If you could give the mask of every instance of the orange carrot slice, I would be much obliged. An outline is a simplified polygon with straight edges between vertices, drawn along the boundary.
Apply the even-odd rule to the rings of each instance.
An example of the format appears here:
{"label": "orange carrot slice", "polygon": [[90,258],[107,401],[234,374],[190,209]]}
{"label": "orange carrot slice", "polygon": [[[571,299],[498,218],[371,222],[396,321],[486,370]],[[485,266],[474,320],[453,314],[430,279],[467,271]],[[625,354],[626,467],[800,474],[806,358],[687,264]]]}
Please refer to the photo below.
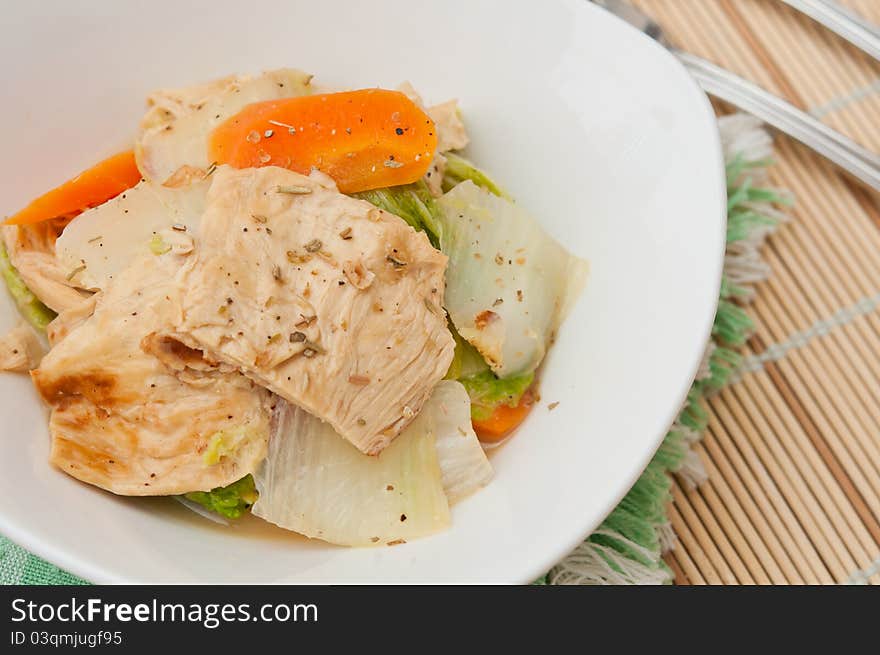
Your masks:
{"label": "orange carrot slice", "polygon": [[4,224],[23,225],[37,223],[54,218],[72,215],[103,203],[137,184],[142,177],[136,165],[133,151],[126,151],[106,159],[34,200],[26,207],[6,220]]}
{"label": "orange carrot slice", "polygon": [[473,420],[472,423],[475,431],[480,441],[491,443],[499,441],[506,437],[518,426],[523,422],[533,407],[533,400],[530,394],[526,393],[518,405],[513,407],[505,404],[499,405],[488,418],[481,420]]}
{"label": "orange carrot slice", "polygon": [[251,104],[216,128],[209,141],[209,161],[241,168],[272,165],[284,167],[305,174],[315,167],[333,178],[342,192],[349,193],[415,182],[428,171],[437,145],[435,125],[427,114],[401,92],[379,89],[365,89],[355,91],[286,98]]}

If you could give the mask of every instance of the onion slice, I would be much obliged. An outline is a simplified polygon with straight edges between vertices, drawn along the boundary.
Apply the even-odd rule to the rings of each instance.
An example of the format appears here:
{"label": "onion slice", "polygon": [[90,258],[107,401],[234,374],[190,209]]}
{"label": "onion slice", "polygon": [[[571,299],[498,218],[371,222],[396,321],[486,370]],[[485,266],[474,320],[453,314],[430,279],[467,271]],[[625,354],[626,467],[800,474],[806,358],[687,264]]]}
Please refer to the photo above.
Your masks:
{"label": "onion slice", "polygon": [[394,544],[434,533],[447,527],[450,521],[449,505],[487,483],[493,473],[470,425],[468,395],[458,382],[442,381],[408,428],[377,456],[364,455],[334,432],[330,426],[302,410],[279,399],[274,416],[268,456],[255,475],[259,498],[252,508],[254,514],[287,529],[340,545],[361,545]]}

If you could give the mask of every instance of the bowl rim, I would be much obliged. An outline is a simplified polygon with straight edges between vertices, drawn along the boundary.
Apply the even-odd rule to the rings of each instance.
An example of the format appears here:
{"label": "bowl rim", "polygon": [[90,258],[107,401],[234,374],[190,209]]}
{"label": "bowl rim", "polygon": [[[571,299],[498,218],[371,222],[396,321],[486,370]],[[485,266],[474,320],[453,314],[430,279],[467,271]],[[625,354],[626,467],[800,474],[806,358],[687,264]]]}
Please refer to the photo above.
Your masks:
{"label": "bowl rim", "polygon": [[[703,337],[691,358],[687,380],[678,394],[678,402],[670,407],[661,429],[654,439],[652,448],[647,449],[643,457],[634,461],[626,477],[621,478],[618,494],[614,495],[601,519],[586,521],[588,528],[577,530],[567,541],[560,540],[560,546],[550,555],[538,558],[528,570],[529,574],[514,583],[526,584],[538,579],[560,562],[592,534],[619,504],[638,480],[662,444],[669,430],[681,412],[698,373],[710,340],[719,302],[726,249],[727,201],[726,163],[715,111],[707,94],[674,54],[650,37],[617,17],[611,16],[650,44],[660,56],[666,57],[691,88],[702,113],[702,118],[708,120],[711,128],[707,132],[716,165],[714,178],[717,182],[719,233],[719,241],[716,245],[715,269],[712,274],[714,285],[719,291],[704,322],[702,330]],[[597,6],[585,3],[598,10],[605,11]]]}

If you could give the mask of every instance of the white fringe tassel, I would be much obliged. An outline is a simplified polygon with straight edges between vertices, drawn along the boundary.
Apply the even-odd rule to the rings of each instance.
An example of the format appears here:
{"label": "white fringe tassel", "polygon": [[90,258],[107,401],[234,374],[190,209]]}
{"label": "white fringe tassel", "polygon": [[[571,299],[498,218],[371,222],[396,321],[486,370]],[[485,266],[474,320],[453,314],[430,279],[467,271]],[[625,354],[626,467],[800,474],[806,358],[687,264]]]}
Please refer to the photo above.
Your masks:
{"label": "white fringe tassel", "polygon": [[661,548],[661,552],[665,554],[674,548],[677,540],[677,537],[670,523],[667,522],[657,527],[657,532]]}
{"label": "white fringe tassel", "polygon": [[725,161],[730,162],[739,156],[748,161],[756,161],[768,159],[772,156],[773,152],[772,148],[773,144],[770,134],[764,129],[760,120],[747,114],[739,113],[718,118],[718,127],[722,143]]}
{"label": "white fringe tassel", "polygon": [[[770,271],[760,254],[760,250],[769,234],[775,229],[770,225],[754,227],[745,239],[728,245],[724,265],[724,272],[729,281],[746,289],[746,294],[741,299],[747,302],[752,300],[754,293],[752,285],[766,279]],[[725,157],[728,162],[739,156],[748,161],[768,160],[772,157],[772,140],[757,118],[743,114],[722,117],[718,121]],[[763,203],[760,207],[749,203],[743,204],[781,223],[787,220],[787,215]],[[766,186],[767,176],[765,169],[751,169],[744,174],[753,178],[753,185]]]}
{"label": "white fringe tassel", "polygon": [[689,489],[693,489],[702,484],[708,479],[708,475],[703,464],[695,450],[689,450],[686,454],[680,466],[676,472]]}
{"label": "white fringe tassel", "polygon": [[695,381],[699,381],[710,377],[711,373],[710,364],[712,355],[713,355],[717,347],[714,341],[710,340],[708,343],[703,355],[699,368],[695,377]]}
{"label": "white fringe tassel", "polygon": [[[663,584],[669,581],[670,575],[663,569],[649,567],[635,560],[628,558],[611,548],[591,542],[586,541],[581,544],[562,562],[551,570],[548,576],[548,584],[591,585],[640,585]],[[657,555],[620,535],[616,532],[597,530],[596,534],[602,534],[625,544],[651,560],[656,560]]]}

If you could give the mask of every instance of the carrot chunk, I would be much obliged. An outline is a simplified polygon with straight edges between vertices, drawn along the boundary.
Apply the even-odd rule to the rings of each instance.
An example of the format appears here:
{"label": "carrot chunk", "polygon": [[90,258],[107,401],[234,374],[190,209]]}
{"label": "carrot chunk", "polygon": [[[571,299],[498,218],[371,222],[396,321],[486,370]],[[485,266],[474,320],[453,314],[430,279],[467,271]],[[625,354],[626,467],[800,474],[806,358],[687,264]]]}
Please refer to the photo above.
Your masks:
{"label": "carrot chunk", "polygon": [[499,405],[488,418],[481,420],[473,420],[472,424],[479,439],[484,442],[496,442],[502,440],[523,422],[533,407],[533,401],[530,394],[526,393],[518,405],[512,407],[506,404]]}
{"label": "carrot chunk", "polygon": [[342,192],[349,193],[415,182],[429,170],[437,144],[436,128],[429,116],[401,92],[379,89],[365,89],[354,91],[285,98],[251,104],[216,128],[209,140],[209,160],[242,168],[272,165],[286,168],[305,174],[315,167],[333,178]]}
{"label": "carrot chunk", "polygon": [[32,224],[59,217],[70,216],[101,204],[137,184],[142,178],[136,165],[133,151],[125,151],[104,160],[34,200],[26,207],[6,220],[4,224],[17,225]]}

